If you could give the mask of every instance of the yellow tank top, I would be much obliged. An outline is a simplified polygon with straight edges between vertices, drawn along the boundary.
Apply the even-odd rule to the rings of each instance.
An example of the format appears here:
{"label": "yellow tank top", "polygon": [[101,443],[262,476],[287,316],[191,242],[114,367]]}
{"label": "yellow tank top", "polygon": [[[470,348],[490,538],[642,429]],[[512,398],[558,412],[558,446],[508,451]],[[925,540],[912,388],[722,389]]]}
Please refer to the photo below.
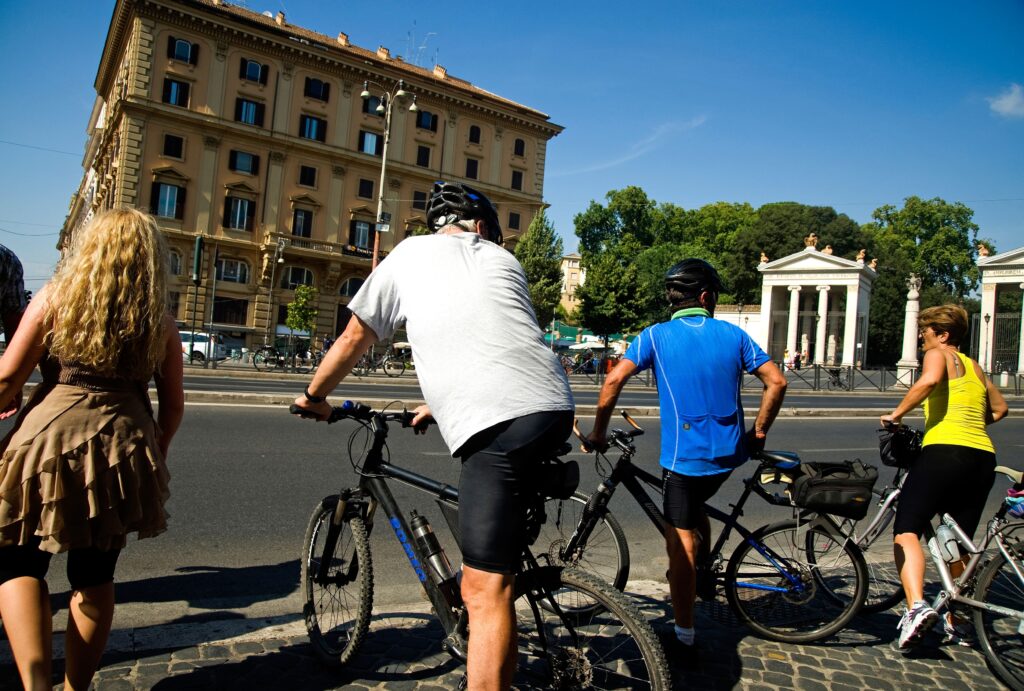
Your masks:
{"label": "yellow tank top", "polygon": [[972,361],[964,355],[956,352],[964,370],[964,376],[951,380],[947,379],[935,387],[924,403],[926,425],[923,445],[946,444],[965,446],[992,452],[996,451],[986,431],[987,396],[985,383],[977,377]]}

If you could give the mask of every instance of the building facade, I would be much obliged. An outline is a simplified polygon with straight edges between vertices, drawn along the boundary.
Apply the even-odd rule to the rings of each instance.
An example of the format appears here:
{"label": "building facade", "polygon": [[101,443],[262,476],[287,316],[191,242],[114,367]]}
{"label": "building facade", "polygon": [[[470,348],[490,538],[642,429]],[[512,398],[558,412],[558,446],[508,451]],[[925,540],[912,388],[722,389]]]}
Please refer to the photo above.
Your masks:
{"label": "building facade", "polygon": [[577,288],[585,282],[585,271],[581,266],[581,256],[577,253],[571,253],[562,257],[561,268],[563,276],[562,290],[560,303],[567,315],[572,315],[579,306],[579,300],[576,294]]}
{"label": "building facade", "polygon": [[[432,183],[439,179],[464,181],[486,193],[497,206],[508,246],[512,246],[542,206],[547,141],[563,130],[542,113],[498,96],[450,75],[441,65],[429,70],[405,62],[382,46],[373,52],[350,44],[346,33],[333,38],[288,23],[284,14],[261,14],[217,0],[117,0],[95,81],[97,99],[89,122],[83,181],[72,200],[58,248],[99,210],[126,205],[153,212],[171,244],[172,308],[181,326],[218,331],[229,347],[255,346],[283,331],[285,310],[297,285],[312,285],[319,292],[318,334],[337,335],[348,320],[346,304],[370,272],[380,205],[388,231],[379,233],[380,257],[409,235],[426,231],[425,206]],[[385,135],[390,134],[385,174],[381,185]],[[198,263],[194,255],[197,235],[205,240]],[[407,94],[387,101],[400,88]]]}

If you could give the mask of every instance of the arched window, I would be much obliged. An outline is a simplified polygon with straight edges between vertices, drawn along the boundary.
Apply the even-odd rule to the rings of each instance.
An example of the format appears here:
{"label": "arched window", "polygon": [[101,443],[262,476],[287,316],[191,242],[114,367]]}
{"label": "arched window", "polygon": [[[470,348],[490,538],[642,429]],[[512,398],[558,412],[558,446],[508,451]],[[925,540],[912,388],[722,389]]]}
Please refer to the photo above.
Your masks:
{"label": "arched window", "polygon": [[249,267],[244,261],[223,258],[218,260],[216,268],[216,276],[217,280],[237,283],[242,284],[247,284],[249,275]]}
{"label": "arched window", "polygon": [[182,254],[177,250],[171,250],[169,253],[169,271],[171,275],[176,276],[181,275],[182,269]]}
{"label": "arched window", "polygon": [[339,294],[342,297],[354,297],[364,283],[364,279],[360,277],[352,277],[345,280],[340,287]]}
{"label": "arched window", "polygon": [[472,125],[469,130],[469,143],[479,144],[481,139],[481,131],[479,126]]}
{"label": "arched window", "polygon": [[282,273],[281,288],[294,290],[295,286],[302,285],[314,286],[314,277],[312,272],[304,267],[290,266],[285,269]]}
{"label": "arched window", "polygon": [[514,142],[514,155],[520,157],[525,156],[525,142],[522,138],[517,138]]}

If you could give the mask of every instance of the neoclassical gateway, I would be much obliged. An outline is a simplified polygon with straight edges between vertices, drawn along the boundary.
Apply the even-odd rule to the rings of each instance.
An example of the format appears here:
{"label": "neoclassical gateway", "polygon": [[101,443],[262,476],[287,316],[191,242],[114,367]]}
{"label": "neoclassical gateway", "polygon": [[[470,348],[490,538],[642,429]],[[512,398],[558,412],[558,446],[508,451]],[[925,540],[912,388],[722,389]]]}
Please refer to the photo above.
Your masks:
{"label": "neoclassical gateway", "polygon": [[1020,300],[1022,306],[1012,311],[1000,311],[999,305],[1005,295],[1024,292],[1024,246],[998,254],[980,257],[978,261],[982,284],[981,331],[977,350],[979,362],[987,372],[1020,372],[1024,359],[1024,299]]}
{"label": "neoclassical gateway", "polygon": [[772,261],[763,256],[759,270],[762,275],[762,300],[758,325],[760,333],[751,333],[775,360],[783,360],[787,352],[791,358],[799,352],[804,365],[861,366],[864,360],[872,285],[877,277],[873,261],[866,263],[862,252],[856,261],[832,255],[829,246],[819,252],[814,234],[807,238],[803,251]]}

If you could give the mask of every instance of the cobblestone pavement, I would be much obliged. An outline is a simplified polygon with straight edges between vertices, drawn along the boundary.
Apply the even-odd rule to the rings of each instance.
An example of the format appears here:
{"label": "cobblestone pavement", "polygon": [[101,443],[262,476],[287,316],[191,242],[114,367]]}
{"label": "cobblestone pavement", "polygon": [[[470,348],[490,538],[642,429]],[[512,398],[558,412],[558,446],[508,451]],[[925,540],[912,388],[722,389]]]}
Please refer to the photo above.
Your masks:
{"label": "cobblestone pavement", "polygon": [[[465,669],[440,649],[441,627],[427,612],[406,611],[375,615],[368,638],[354,662],[342,669],[328,669],[314,657],[301,622],[271,627],[233,638],[151,650],[109,650],[93,684],[97,691],[147,689],[173,690],[254,689],[324,690],[331,689],[414,689],[423,691],[456,687]],[[757,639],[735,620],[724,600],[697,604],[699,655],[687,660],[670,660],[675,689],[798,689],[803,691],[836,690],[942,689],[946,691],[1004,688],[987,669],[983,655],[973,648],[940,645],[937,632],[912,654],[905,656],[892,649],[898,616],[895,611],[857,618],[849,628],[829,640],[809,645],[784,644]],[[665,585],[651,582],[630,582],[631,595],[657,631],[668,633],[671,623]],[[6,643],[0,645],[0,689],[19,689]],[[54,676],[63,675],[63,664],[58,650]]]}

